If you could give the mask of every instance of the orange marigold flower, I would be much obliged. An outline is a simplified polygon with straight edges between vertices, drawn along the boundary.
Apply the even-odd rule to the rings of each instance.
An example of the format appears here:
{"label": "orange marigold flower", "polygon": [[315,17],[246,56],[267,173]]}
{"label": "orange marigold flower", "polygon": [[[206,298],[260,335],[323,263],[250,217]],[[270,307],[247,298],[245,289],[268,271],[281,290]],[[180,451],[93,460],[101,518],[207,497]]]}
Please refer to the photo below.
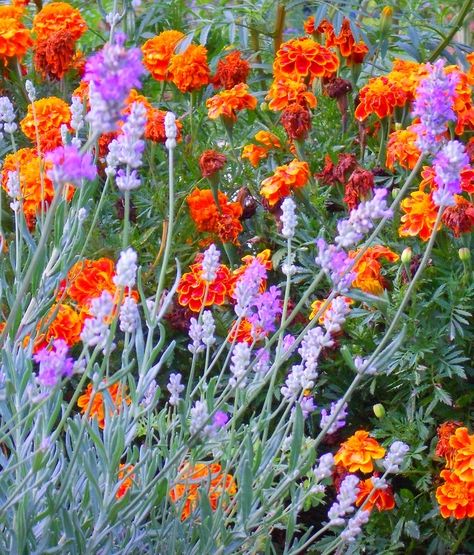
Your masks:
{"label": "orange marigold flower", "polygon": [[68,104],[60,98],[54,97],[47,97],[35,101],[29,104],[27,114],[20,124],[22,131],[30,140],[36,144],[36,126],[37,126],[40,142],[40,148],[42,153],[46,152],[62,145],[62,141],[60,127],[64,124],[69,125],[71,115]]}
{"label": "orange marigold flower", "polygon": [[440,476],[446,481],[436,489],[436,496],[440,509],[440,513],[444,518],[453,517],[457,519],[470,518],[474,517],[474,484],[461,481],[457,475],[447,469],[441,471]]}
{"label": "orange marigold flower", "polygon": [[367,45],[362,41],[354,44],[350,53],[346,58],[346,63],[348,67],[359,64],[362,64],[365,58],[369,51]]}
{"label": "orange marigold flower", "polygon": [[474,435],[469,435],[468,431],[466,427],[458,427],[449,439],[449,444],[456,452],[452,469],[454,474],[463,482],[474,483]]}
{"label": "orange marigold flower", "polygon": [[[270,249],[265,249],[259,253],[255,256],[251,255],[247,255],[241,258],[243,264],[237,268],[233,270],[231,280],[229,286],[229,296],[233,297],[234,293],[234,289],[236,284],[239,279],[245,272],[250,264],[256,259],[257,259],[263,267],[268,271],[272,270],[273,266],[271,259],[271,253]],[[262,293],[266,290],[266,280],[262,280],[259,287],[259,292]]]}
{"label": "orange marigold flower", "polygon": [[[84,394],[78,398],[77,404],[80,409],[82,414],[86,413],[90,404],[89,418],[96,418],[99,428],[104,429],[105,425],[105,410],[108,403],[104,398],[104,394],[102,391],[93,393],[92,388],[92,383],[89,383]],[[119,383],[115,383],[108,387],[107,388],[107,392],[110,397],[114,407],[110,409],[109,414],[111,416],[118,413],[123,402],[124,402],[128,405],[131,403],[130,399],[126,394],[126,387]]]}
{"label": "orange marigold flower", "polygon": [[472,107],[462,112],[457,114],[457,120],[455,130],[456,135],[461,135],[467,131],[472,131],[474,128],[474,109]]}
{"label": "orange marigold flower", "polygon": [[327,77],[336,72],[339,67],[339,61],[336,55],[326,47],[321,45],[310,38],[305,37],[290,40],[281,44],[276,56],[274,64],[274,76],[296,80],[307,77],[311,79],[319,77]]}
{"label": "orange marigold flower", "polygon": [[375,507],[377,508],[379,512],[388,510],[392,510],[395,506],[395,500],[393,494],[392,488],[389,486],[383,489],[377,489],[371,496],[367,503],[364,503],[374,489],[372,478],[368,478],[368,479],[360,481],[358,485],[359,492],[355,503],[357,507],[364,505],[363,510],[370,511]]}
{"label": "orange marigold flower", "polygon": [[53,80],[58,80],[62,79],[67,71],[72,67],[75,51],[75,41],[70,32],[66,30],[61,29],[53,33],[47,38],[43,40],[37,41],[35,50],[34,61],[35,69],[45,77],[48,77]]}
{"label": "orange marigold flower", "polygon": [[185,35],[181,32],[176,30],[167,30],[148,40],[142,45],[141,49],[143,53],[143,63],[155,80],[163,81],[169,78],[168,71],[170,61],[176,47]]}
{"label": "orange marigold flower", "polygon": [[373,461],[384,457],[386,450],[373,438],[365,431],[361,430],[354,432],[356,433],[343,443],[334,457],[335,464],[341,464],[350,472],[355,472],[360,471],[365,473],[369,473],[373,471]]}
{"label": "orange marigold flower", "polygon": [[236,85],[240,83],[246,83],[250,68],[250,64],[241,58],[241,52],[237,50],[218,61],[216,73],[212,80],[214,87],[217,88],[231,89]]}
{"label": "orange marigold flower", "polygon": [[232,121],[236,121],[237,117],[237,112],[246,109],[255,110],[257,103],[257,99],[248,92],[248,85],[244,83],[240,83],[228,90],[226,89],[206,100],[206,106],[208,109],[208,116],[211,120],[222,116]]}
{"label": "orange marigold flower", "polygon": [[349,19],[344,18],[339,35],[334,38],[334,43],[338,48],[342,56],[346,58],[352,53],[353,48],[355,44],[355,40],[352,32]]}
{"label": "orange marigold flower", "polygon": [[63,2],[52,2],[44,6],[33,19],[33,31],[36,35],[37,40],[45,40],[53,33],[60,30],[68,30],[72,37],[76,41],[86,32],[87,26],[79,11],[67,3]]}
{"label": "orange marigold flower", "polygon": [[190,272],[184,274],[181,278],[177,289],[178,301],[181,306],[186,306],[194,312],[199,312],[203,306],[222,305],[228,300],[229,292],[229,286],[231,275],[230,270],[223,264],[219,265],[215,280],[212,282],[205,281],[202,276],[202,266],[200,261],[190,266]]}
{"label": "orange marigold flower", "polygon": [[460,195],[454,195],[455,202],[455,206],[448,206],[445,210],[442,217],[442,221],[447,227],[453,231],[455,237],[459,237],[463,233],[471,233],[474,229],[474,204],[470,202]]}
{"label": "orange marigold flower", "polygon": [[220,464],[214,463],[197,463],[193,465],[186,463],[181,467],[174,486],[170,490],[169,494],[172,501],[177,504],[183,497],[185,499],[181,514],[181,521],[186,520],[196,508],[198,505],[200,495],[206,490],[209,498],[209,502],[212,510],[215,511],[219,503],[219,499],[224,495],[230,498],[237,493],[237,487],[234,479],[232,475],[223,473]]}
{"label": "orange marigold flower", "polygon": [[183,53],[172,55],[168,69],[171,76],[171,80],[181,92],[186,93],[200,88],[208,84],[210,79],[210,71],[207,61],[207,50],[204,46],[191,44]]}
{"label": "orange marigold flower", "polygon": [[272,133],[264,130],[259,130],[255,135],[255,140],[270,149],[273,148],[277,149],[281,148],[281,144],[278,137]]}
{"label": "orange marigold flower", "polygon": [[294,189],[304,187],[308,181],[310,174],[309,167],[306,162],[294,159],[288,164],[277,167],[274,174],[270,177],[262,181],[260,194],[267,199],[271,208],[280,200],[290,195]]}
{"label": "orange marigold flower", "polygon": [[317,99],[304,83],[300,81],[282,78],[278,78],[273,81],[266,99],[269,101],[268,109],[275,111],[281,111],[293,103],[297,103],[302,105],[306,105],[311,108],[317,107]]}
{"label": "orange marigold flower", "polygon": [[[381,245],[377,245],[373,247],[369,247],[362,257],[355,265],[353,270],[356,274],[356,278],[352,281],[352,286],[370,294],[379,295],[387,288],[388,284],[387,280],[381,275],[382,266],[379,260],[383,259],[389,262],[396,262],[400,257],[388,248]],[[358,255],[359,250],[349,252],[350,258],[354,258]]]}
{"label": "orange marigold flower", "polygon": [[301,105],[296,103],[294,103],[286,107],[281,116],[281,122],[290,140],[301,140],[306,138],[311,128],[311,115],[307,107]]}
{"label": "orange marigold flower", "polygon": [[470,66],[468,73],[469,82],[472,84],[474,83],[474,52],[472,52],[466,55],[466,59]]}
{"label": "orange marigold flower", "polygon": [[416,145],[417,135],[412,126],[406,128],[408,129],[395,131],[390,134],[387,145],[386,166],[392,171],[396,161],[403,168],[410,170],[414,168],[421,153],[420,152]]}
{"label": "orange marigold flower", "polygon": [[[308,318],[310,320],[315,318],[322,306],[326,301],[326,299],[321,300],[317,300],[313,301],[310,307],[311,308],[311,312]],[[317,321],[321,324],[324,324],[324,318],[327,310],[332,309],[333,303],[332,300],[329,304],[319,317]],[[352,305],[354,302],[354,300],[347,297],[343,297],[347,305]]]}
{"label": "orange marigold flower", "polygon": [[[406,198],[401,202],[400,206],[404,214],[401,218],[401,225],[399,228],[399,233],[400,237],[417,236],[423,241],[427,241],[431,235],[437,218],[438,210],[432,199],[431,194],[425,192],[421,184],[419,190],[412,192],[408,198]],[[440,224],[438,230],[442,225]]]}
{"label": "orange marigold flower", "polygon": [[225,166],[227,159],[225,155],[214,150],[205,150],[201,155],[199,159],[199,166],[203,177],[209,177],[215,174],[221,170]]}
{"label": "orange marigold flower", "polygon": [[244,146],[241,156],[242,159],[248,159],[250,163],[253,167],[257,167],[262,159],[266,159],[268,156],[269,149],[264,146],[257,145],[253,144],[249,144]]}
{"label": "orange marigold flower", "polygon": [[373,78],[360,90],[359,97],[359,103],[355,111],[355,117],[360,121],[366,119],[369,115],[374,113],[381,119],[393,114],[394,109],[398,106],[403,106],[407,100],[407,93],[396,83],[385,76]]}
{"label": "orange marigold flower", "polygon": [[[118,489],[116,494],[116,498],[119,499],[124,496],[133,484],[133,482],[135,475],[130,473],[133,471],[134,467],[133,465],[121,464],[120,463],[118,475],[118,479],[121,483]],[[130,475],[126,478],[124,477]]]}
{"label": "orange marigold flower", "polygon": [[462,113],[471,108],[472,89],[469,83],[469,78],[467,74],[460,70],[458,66],[454,65],[450,65],[445,68],[445,73],[448,74],[454,73],[457,77],[457,81],[455,89],[453,110],[457,113]]}
{"label": "orange marigold flower", "polygon": [[315,17],[313,16],[309,16],[304,22],[303,27],[304,25],[304,31],[308,34],[312,35],[311,34],[315,33],[316,29],[315,28]]}
{"label": "orange marigold flower", "polygon": [[25,5],[12,4],[8,6],[0,6],[0,20],[7,19],[14,19],[19,21],[22,17],[24,12]]}
{"label": "orange marigold flower", "polygon": [[33,42],[30,35],[30,31],[23,26],[18,20],[12,17],[0,17],[0,60],[6,63],[8,59],[13,57],[22,58],[28,49],[32,46]]}
{"label": "orange marigold flower", "polygon": [[392,70],[387,76],[390,81],[398,84],[398,86],[402,87],[407,96],[407,101],[412,101],[414,98],[421,79],[428,75],[428,71],[425,64],[421,64],[417,62],[399,59],[395,59],[393,63]]}
{"label": "orange marigold flower", "polygon": [[39,333],[35,341],[34,348],[35,352],[49,345],[54,339],[62,339],[71,347],[80,341],[80,336],[84,321],[84,316],[69,305],[57,303],[53,305],[48,313],[39,323],[37,329]]}
{"label": "orange marigold flower", "polygon": [[449,443],[450,438],[454,433],[456,429],[462,426],[462,422],[452,421],[447,421],[439,426],[437,429],[438,442],[435,451],[435,455],[446,459],[446,465],[448,468],[452,468],[456,451]]}
{"label": "orange marigold flower", "polygon": [[232,324],[230,332],[228,336],[228,342],[247,343],[248,345],[252,345],[255,339],[254,335],[252,334],[253,326],[251,322],[248,319],[244,318],[240,320],[238,327],[236,321]]}

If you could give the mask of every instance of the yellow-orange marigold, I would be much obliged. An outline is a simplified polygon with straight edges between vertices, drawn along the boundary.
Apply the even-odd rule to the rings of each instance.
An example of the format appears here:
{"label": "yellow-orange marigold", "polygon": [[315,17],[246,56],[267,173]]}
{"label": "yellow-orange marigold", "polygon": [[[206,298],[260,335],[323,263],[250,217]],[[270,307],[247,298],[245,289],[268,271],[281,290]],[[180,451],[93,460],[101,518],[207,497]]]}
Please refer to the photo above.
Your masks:
{"label": "yellow-orange marigold", "polygon": [[[92,393],[92,383],[89,383],[84,394],[78,398],[77,404],[80,409],[82,414],[86,413],[90,404],[89,418],[96,418],[99,428],[104,429],[105,425],[105,417],[106,401],[104,398],[104,393],[101,391]],[[130,399],[126,394],[126,387],[119,383],[115,383],[106,388],[114,407],[110,409],[109,414],[111,416],[119,412],[120,407],[124,401],[128,405],[131,403]]]}
{"label": "yellow-orange marigold", "polygon": [[68,273],[64,285],[67,296],[80,306],[84,308],[88,308],[92,300],[100,296],[103,291],[108,291],[113,297],[116,291],[116,286],[113,280],[115,273],[115,265],[114,261],[108,258],[103,257],[97,260],[86,259],[77,261],[71,268]]}
{"label": "yellow-orange marigold", "polygon": [[369,115],[374,113],[381,119],[393,114],[394,109],[398,106],[403,106],[407,100],[407,95],[400,85],[392,81],[384,75],[380,77],[373,78],[360,90],[359,97],[359,103],[355,111],[355,117],[360,121],[366,119]]}
{"label": "yellow-orange marigold", "polygon": [[447,469],[441,471],[440,476],[446,481],[436,489],[436,498],[438,502],[441,514],[444,518],[453,517],[457,519],[470,518],[474,517],[474,484],[461,481],[456,474]]}
{"label": "yellow-orange marigold", "polygon": [[255,140],[260,143],[264,145],[269,149],[274,148],[276,149],[281,148],[281,144],[279,138],[271,132],[263,130],[259,130],[255,135]]}
{"label": "yellow-orange marigold", "polygon": [[154,79],[161,81],[165,80],[169,77],[168,70],[170,61],[176,47],[185,35],[181,32],[176,30],[167,30],[154,37],[146,41],[141,47],[143,54],[143,63]]}
{"label": "yellow-orange marigold", "polygon": [[[401,224],[399,228],[399,233],[400,237],[417,236],[423,241],[427,241],[431,235],[437,218],[438,210],[432,199],[431,194],[424,191],[424,187],[420,185],[419,189],[413,192],[401,202],[400,206],[404,214],[401,218]],[[442,227],[440,223],[438,230]]]}
{"label": "yellow-orange marigold", "polygon": [[194,91],[208,84],[210,80],[210,70],[207,61],[207,50],[204,46],[191,44],[183,53],[172,55],[168,69],[171,80],[181,92],[185,93]]}
{"label": "yellow-orange marigold", "polygon": [[314,95],[303,82],[296,80],[277,78],[273,82],[266,98],[269,102],[268,106],[270,110],[277,111],[282,111],[292,103],[296,103],[313,108],[317,105],[317,100]]}
{"label": "yellow-orange marigold", "polygon": [[410,125],[407,129],[395,131],[390,134],[387,145],[386,166],[392,171],[396,162],[403,168],[411,170],[415,167],[421,153],[417,147],[415,142],[417,139],[417,134]]}
{"label": "yellow-orange marigold", "polygon": [[328,77],[337,71],[339,65],[339,61],[335,53],[310,38],[305,37],[292,39],[282,44],[277,52],[273,68],[275,77],[281,77],[296,80],[307,77],[311,79],[319,77]]}
{"label": "yellow-orange marigold", "polygon": [[84,34],[87,29],[87,25],[79,11],[66,2],[53,2],[45,5],[36,15],[33,20],[33,33],[35,33],[37,40],[42,40],[46,39],[53,33],[60,30],[67,30],[76,41]]}
{"label": "yellow-orange marigold", "polygon": [[248,85],[244,83],[239,83],[231,89],[226,89],[206,100],[206,106],[208,109],[208,118],[215,119],[221,116],[226,118],[232,121],[236,121],[237,117],[237,112],[246,109],[254,110],[257,104],[257,99],[249,93]]}
{"label": "yellow-orange marigold", "polygon": [[270,207],[274,206],[282,199],[288,196],[294,189],[304,187],[308,181],[310,174],[309,167],[306,162],[294,159],[288,164],[277,167],[274,174],[270,177],[262,181],[260,193],[267,200]]}
{"label": "yellow-orange marigold", "polygon": [[466,427],[458,427],[449,439],[449,444],[456,452],[453,463],[452,470],[455,475],[462,481],[474,484],[474,435],[470,435]]}
{"label": "yellow-orange marigold", "polygon": [[375,439],[371,437],[367,431],[359,430],[341,445],[338,451],[334,457],[335,464],[340,464],[346,468],[349,472],[355,472],[360,471],[364,473],[369,473],[373,471],[373,461],[384,457],[386,451]]}
{"label": "yellow-orange marigold", "polygon": [[241,156],[242,159],[247,159],[253,167],[257,167],[259,165],[260,161],[266,159],[268,156],[269,149],[264,146],[252,144],[249,144],[244,146]]}
{"label": "yellow-orange marigold", "polygon": [[84,315],[65,303],[56,303],[51,308],[47,315],[39,322],[37,329],[39,333],[35,341],[34,348],[35,352],[47,346],[52,341],[56,339],[62,339],[71,347],[79,342],[84,320]]}
{"label": "yellow-orange marigold", "polygon": [[23,26],[18,20],[12,17],[0,17],[0,58],[5,64],[8,59],[13,57],[22,58],[28,49],[32,46],[33,42],[30,35],[30,31]]}
{"label": "yellow-orange marigold", "polygon": [[[369,247],[362,257],[355,265],[353,269],[357,276],[352,283],[352,287],[358,288],[365,292],[375,295],[381,295],[388,285],[387,280],[381,275],[382,267],[380,260],[383,259],[389,262],[396,262],[400,257],[388,248],[381,245],[377,245],[373,247]],[[349,252],[350,258],[354,258],[358,255],[359,250]]]}
{"label": "yellow-orange marigold", "polygon": [[[392,489],[389,485],[384,489],[378,489],[371,495],[372,492],[374,488],[372,478],[367,478],[369,479],[359,481],[358,488],[359,492],[355,503],[357,507],[364,505],[363,510],[370,511],[375,507],[380,511],[392,510],[395,506],[395,501]],[[369,500],[364,504],[365,500],[369,497],[370,494],[371,496]]]}

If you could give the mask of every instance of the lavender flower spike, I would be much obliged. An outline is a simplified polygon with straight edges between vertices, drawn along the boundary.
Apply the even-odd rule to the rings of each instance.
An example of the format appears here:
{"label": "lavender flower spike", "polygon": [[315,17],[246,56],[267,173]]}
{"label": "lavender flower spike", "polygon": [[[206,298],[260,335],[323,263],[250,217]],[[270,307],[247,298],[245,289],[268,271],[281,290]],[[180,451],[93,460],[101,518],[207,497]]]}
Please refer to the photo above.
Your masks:
{"label": "lavender flower spike", "polygon": [[73,359],[67,356],[69,348],[66,342],[61,339],[56,339],[53,343],[53,349],[42,348],[38,353],[33,356],[34,361],[39,363],[39,371],[37,379],[40,384],[46,387],[54,387],[60,381],[62,377],[70,377],[73,372]]}
{"label": "lavender flower spike", "polygon": [[92,155],[88,152],[81,154],[77,147],[72,145],[58,147],[50,152],[46,156],[46,160],[53,163],[53,168],[47,171],[47,175],[51,180],[57,184],[73,183],[77,186],[81,185],[83,180],[94,180],[97,174],[97,169],[93,162]]}
{"label": "lavender flower spike", "polygon": [[447,142],[437,154],[434,159],[434,167],[436,174],[434,180],[438,188],[433,193],[433,200],[437,206],[442,206],[455,205],[454,195],[461,192],[461,181],[460,172],[469,166],[469,158],[466,152],[464,145],[458,141],[453,140]]}

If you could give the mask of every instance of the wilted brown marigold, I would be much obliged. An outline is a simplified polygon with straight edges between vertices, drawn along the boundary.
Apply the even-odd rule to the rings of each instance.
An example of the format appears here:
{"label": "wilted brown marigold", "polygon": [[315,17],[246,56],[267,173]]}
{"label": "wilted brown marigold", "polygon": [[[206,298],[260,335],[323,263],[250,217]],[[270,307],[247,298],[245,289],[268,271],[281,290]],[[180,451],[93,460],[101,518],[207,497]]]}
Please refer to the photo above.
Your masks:
{"label": "wilted brown marigold", "polygon": [[227,159],[225,155],[218,152],[214,150],[205,150],[201,155],[199,159],[199,166],[203,177],[209,177],[213,175],[219,171],[226,165]]}
{"label": "wilted brown marigold", "polygon": [[245,60],[241,58],[241,52],[237,50],[226,56],[218,62],[215,76],[213,77],[212,82],[215,88],[231,89],[236,85],[240,83],[246,83],[249,71],[250,71],[250,64]]}
{"label": "wilted brown marigold", "polygon": [[67,30],[76,42],[87,30],[87,26],[79,11],[67,3],[63,2],[53,2],[46,5],[34,16],[32,32],[36,35],[37,40],[45,40],[53,33],[60,30]]}
{"label": "wilted brown marigold", "polygon": [[172,56],[176,47],[185,35],[181,32],[176,30],[167,30],[154,37],[146,41],[141,47],[143,54],[143,63],[155,80],[162,81],[168,79],[168,67]]}
{"label": "wilted brown marigold", "polygon": [[471,233],[474,229],[474,204],[470,202],[460,195],[454,195],[455,202],[455,206],[448,206],[445,210],[442,217],[442,222],[453,231],[455,237],[459,237],[463,233]]}
{"label": "wilted brown marigold", "polygon": [[34,58],[35,69],[45,77],[48,77],[53,80],[58,80],[62,79],[67,71],[72,67],[75,51],[75,41],[71,34],[66,30],[58,30],[50,35],[49,37],[36,43]]}
{"label": "wilted brown marigold", "polygon": [[334,185],[338,183],[343,184],[345,183],[349,176],[358,166],[357,159],[354,154],[342,153],[338,155],[338,159],[337,164],[334,164],[330,156],[326,154],[325,161],[325,165],[322,171],[315,176],[327,185]]}
{"label": "wilted brown marigold", "polygon": [[374,186],[374,176],[372,172],[357,166],[350,176],[345,188],[345,194],[343,199],[350,210],[356,208],[361,201],[366,199],[373,190]]}
{"label": "wilted brown marigold", "polygon": [[283,112],[281,118],[281,123],[285,130],[290,140],[301,140],[306,138],[311,128],[311,114],[307,108],[299,104],[294,103],[288,106]]}
{"label": "wilted brown marigold", "polygon": [[194,91],[208,84],[210,79],[210,70],[207,61],[207,50],[204,46],[191,44],[183,53],[172,55],[168,69],[170,73],[171,80],[181,92],[185,93]]}

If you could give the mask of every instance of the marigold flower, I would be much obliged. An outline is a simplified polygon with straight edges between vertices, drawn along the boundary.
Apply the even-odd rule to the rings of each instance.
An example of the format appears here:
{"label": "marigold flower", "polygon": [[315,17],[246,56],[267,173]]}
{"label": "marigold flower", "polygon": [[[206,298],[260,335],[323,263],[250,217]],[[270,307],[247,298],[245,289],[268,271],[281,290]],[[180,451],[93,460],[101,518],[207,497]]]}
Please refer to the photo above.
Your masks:
{"label": "marigold flower", "polygon": [[36,125],[40,139],[40,148],[43,153],[62,145],[61,130],[61,125],[70,123],[71,115],[68,104],[60,98],[54,97],[48,97],[34,101],[33,104],[29,104],[27,114],[20,124],[22,131],[30,140],[36,144]]}
{"label": "marigold flower", "polygon": [[[399,228],[399,233],[400,237],[417,236],[423,241],[427,241],[432,234],[438,213],[438,209],[432,199],[431,194],[424,191],[424,187],[420,185],[419,189],[411,193],[409,197],[404,199],[401,203],[400,206],[404,214],[401,218],[401,225]],[[441,229],[441,223],[437,229]]]}
{"label": "marigold flower", "polygon": [[416,145],[417,135],[412,126],[406,128],[408,129],[395,131],[390,134],[387,146],[386,165],[388,169],[393,170],[396,161],[402,168],[412,170],[415,166],[421,153],[420,152]]}
{"label": "marigold flower", "polygon": [[118,476],[118,480],[122,481],[116,494],[116,498],[119,499],[124,496],[133,484],[133,481],[136,475],[132,474],[126,478],[125,477],[134,469],[134,465],[120,464],[119,469]]}
{"label": "marigold flower", "polygon": [[421,64],[417,62],[399,59],[395,59],[393,63],[392,70],[386,77],[392,82],[403,88],[407,96],[407,100],[411,101],[414,99],[416,92],[421,80],[428,75],[429,72],[425,64]]}
{"label": "marigold flower", "polygon": [[254,110],[257,104],[257,99],[248,92],[248,85],[244,83],[240,83],[228,90],[226,89],[206,100],[206,106],[208,109],[208,118],[215,119],[222,116],[232,121],[236,121],[237,117],[237,112],[246,109]]}
{"label": "marigold flower", "polygon": [[448,421],[440,425],[437,429],[438,442],[435,451],[435,455],[446,459],[446,464],[447,468],[452,468],[456,451],[449,443],[450,438],[454,433],[457,428],[462,427],[462,422]]}
{"label": "marigold flower", "polygon": [[304,21],[303,25],[305,33],[310,34],[310,35],[314,34],[316,30],[315,27],[315,18],[314,16],[310,16]]}
{"label": "marigold flower", "polygon": [[52,2],[44,6],[36,15],[33,20],[33,32],[36,36],[37,40],[45,40],[53,33],[60,30],[67,30],[76,42],[86,32],[87,26],[79,11],[67,3],[63,2]]}
{"label": "marigold flower", "polygon": [[[247,255],[241,258],[243,263],[242,265],[233,270],[229,288],[229,296],[233,297],[235,285],[239,279],[246,271],[253,261],[257,259],[264,268],[268,271],[272,270],[273,266],[271,259],[271,253],[270,249],[264,249],[255,256],[251,255]],[[266,290],[266,280],[262,278],[260,285],[259,292],[262,293]]]}
{"label": "marigold flower", "polygon": [[[369,247],[362,257],[354,266],[353,270],[356,274],[356,278],[352,281],[352,286],[370,294],[379,295],[387,288],[388,284],[387,280],[381,275],[382,266],[379,260],[383,259],[392,263],[398,261],[399,256],[388,248],[381,245],[377,245],[373,247]],[[354,258],[358,255],[359,250],[349,252],[350,258]]]}
{"label": "marigold flower", "polygon": [[339,35],[335,36],[334,41],[334,45],[337,46],[342,56],[346,58],[351,55],[353,48],[355,44],[355,40],[350,26],[350,19],[344,18]]}
{"label": "marigold flower", "polygon": [[205,150],[201,155],[199,159],[199,166],[203,177],[209,177],[215,174],[221,170],[225,166],[227,159],[225,155],[218,152],[214,150]]}
{"label": "marigold flower", "polygon": [[366,200],[372,192],[374,187],[374,176],[372,172],[360,167],[356,167],[350,176],[345,186],[345,194],[343,200],[351,211],[358,206],[361,201]]}
{"label": "marigold flower", "polygon": [[367,45],[362,41],[355,43],[352,47],[350,54],[346,58],[346,63],[348,67],[359,64],[362,64],[365,58],[369,51]]}
{"label": "marigold flower", "polygon": [[281,144],[278,137],[272,133],[264,130],[259,130],[255,135],[255,140],[265,146],[269,149],[273,148],[277,149],[281,148]]}
{"label": "marigold flower", "polygon": [[252,345],[255,339],[252,333],[253,329],[253,325],[246,317],[240,320],[238,327],[236,321],[231,325],[231,329],[228,338],[228,342],[233,343],[234,341],[237,343],[241,343],[245,342],[249,345]]}
{"label": "marigold flower", "polygon": [[374,439],[365,431],[359,430],[341,445],[338,451],[334,457],[335,464],[342,464],[350,473],[360,471],[365,473],[369,473],[373,471],[373,461],[384,457],[386,450]]}
{"label": "marigold flower", "polygon": [[[378,489],[372,494],[370,498],[364,506],[364,510],[371,512],[375,505],[379,512],[388,510],[392,510],[395,506],[395,501],[391,487],[389,485],[384,489]],[[367,480],[361,480],[358,485],[359,492],[355,503],[357,507],[362,506],[374,488],[372,478],[368,478]]]}
{"label": "marigold flower", "polygon": [[471,233],[474,229],[474,204],[470,202],[460,195],[454,195],[455,205],[453,206],[448,206],[445,210],[442,217],[442,221],[447,227],[453,231],[455,237],[459,237],[463,233]]}
{"label": "marigold flower", "polygon": [[202,276],[202,266],[200,261],[190,266],[190,272],[186,273],[181,277],[177,290],[179,304],[188,308],[194,312],[199,312],[203,306],[221,305],[228,301],[229,294],[229,284],[231,276],[230,270],[224,265],[220,264],[218,268],[215,280],[212,282],[205,281]]}
{"label": "marigold flower", "polygon": [[474,435],[469,435],[468,431],[466,427],[459,427],[454,432],[449,439],[449,444],[456,452],[452,469],[453,473],[463,482],[468,482],[474,485]]}
{"label": "marigold flower", "polygon": [[163,81],[169,78],[168,71],[170,61],[176,47],[185,35],[181,32],[176,30],[167,30],[148,40],[142,45],[141,49],[143,53],[143,63],[154,79],[158,81]]}
{"label": "marigold flower", "polygon": [[296,80],[310,76],[310,80],[317,77],[327,77],[336,72],[339,66],[339,61],[336,55],[327,48],[319,44],[310,38],[305,37],[290,40],[281,44],[276,56],[274,64],[274,76]]}
{"label": "marigold flower", "polygon": [[75,53],[75,41],[69,31],[61,29],[53,33],[47,38],[37,42],[35,50],[34,61],[35,69],[45,77],[48,77],[53,80],[58,80],[62,79],[67,71],[72,67]]}
{"label": "marigold flower", "polygon": [[[469,194],[474,194],[474,168],[468,167],[460,171],[461,185],[461,190]],[[424,166],[421,173],[422,180],[420,183],[420,188],[428,187],[432,190],[435,190],[437,187],[435,181],[436,173],[434,167]]]}
{"label": "marigold flower", "polygon": [[103,291],[109,291],[113,297],[116,290],[116,286],[113,281],[115,274],[115,262],[108,258],[103,257],[97,260],[84,259],[77,262],[73,265],[69,271],[65,282],[66,294],[81,307],[88,308],[92,300],[100,296]]}
{"label": "marigold flower", "polygon": [[68,305],[61,303],[56,303],[51,308],[48,313],[39,323],[37,329],[39,333],[35,341],[34,350],[36,352],[48,346],[54,339],[61,339],[65,341],[70,348],[80,341],[80,335],[83,327],[84,315]]}
{"label": "marigold flower", "polygon": [[457,519],[470,518],[474,517],[474,484],[465,482],[459,479],[458,475],[447,469],[441,471],[440,476],[446,481],[436,489],[436,497],[440,507],[440,512],[443,518],[453,517]]}
{"label": "marigold flower", "polygon": [[23,26],[18,20],[12,17],[0,17],[0,61],[2,59],[5,64],[9,58],[16,57],[20,60],[31,46],[32,46],[33,42],[30,35],[30,31]]}
{"label": "marigold flower", "polygon": [[394,110],[397,106],[403,106],[407,100],[407,93],[396,83],[385,76],[373,78],[360,90],[359,97],[359,103],[355,111],[355,117],[360,121],[366,119],[369,115],[374,113],[381,119],[393,114]]}
{"label": "marigold flower", "polygon": [[[326,302],[326,299],[321,300],[317,300],[313,301],[310,307],[311,308],[311,312],[308,318],[310,320],[315,318],[323,304]],[[324,324],[325,315],[327,311],[333,308],[333,300],[329,304],[319,317],[317,321],[321,324]],[[344,297],[346,304],[352,305],[354,302],[354,300],[348,297]]]}
{"label": "marigold flower", "polygon": [[345,184],[349,176],[358,166],[357,159],[354,154],[341,153],[343,154],[338,154],[338,159],[337,164],[334,164],[329,154],[325,156],[325,165],[322,172],[316,174],[316,177],[324,183],[328,185]]}
{"label": "marigold flower", "polygon": [[288,164],[277,167],[275,171],[274,175],[262,181],[260,193],[268,202],[271,208],[280,200],[290,195],[294,189],[304,187],[308,181],[310,176],[309,167],[306,162],[294,159]]}
{"label": "marigold flower", "polygon": [[474,109],[472,107],[460,113],[457,113],[457,120],[455,130],[456,135],[461,135],[467,131],[472,131],[474,128]]}
{"label": "marigold flower", "polygon": [[218,61],[216,73],[212,80],[214,87],[217,88],[231,89],[236,85],[240,83],[246,83],[250,68],[250,64],[241,58],[241,51],[236,50]]}
{"label": "marigold flower", "polygon": [[222,473],[221,465],[216,463],[197,463],[193,465],[189,463],[185,463],[181,468],[174,486],[170,490],[169,494],[172,501],[177,504],[184,496],[185,500],[181,515],[181,521],[186,520],[196,508],[203,490],[207,492],[211,509],[215,511],[219,503],[219,499],[224,495],[231,497],[237,493],[237,487],[234,479],[232,475]]}
{"label": "marigold flower", "polygon": [[24,11],[25,5],[20,5],[12,3],[12,5],[4,6],[5,5],[0,6],[0,20],[7,19],[14,19],[20,21],[23,15]]}
{"label": "marigold flower", "polygon": [[309,111],[306,107],[296,103],[294,103],[286,107],[281,116],[281,122],[290,140],[302,140],[306,138],[311,128],[311,115]]}
{"label": "marigold flower", "polygon": [[304,83],[299,81],[289,79],[277,78],[272,84],[266,98],[269,102],[268,109],[275,111],[281,111],[291,104],[296,103],[313,108],[317,106],[317,99]]}
{"label": "marigold flower", "polygon": [[244,146],[241,156],[242,159],[248,159],[250,163],[253,167],[257,167],[259,165],[260,161],[267,158],[269,150],[267,147],[253,144],[249,144]]}
{"label": "marigold flower", "polygon": [[210,79],[210,70],[207,63],[207,50],[204,46],[191,44],[183,53],[172,55],[168,68],[172,81],[180,91],[184,93],[196,90],[208,84]]}
{"label": "marigold flower", "polygon": [[[82,414],[86,413],[90,404],[89,418],[96,418],[99,428],[104,429],[105,425],[105,415],[106,403],[103,392],[92,392],[92,383],[89,383],[84,394],[78,398],[77,404],[80,409]],[[120,407],[124,401],[128,405],[131,403],[130,398],[126,394],[126,387],[119,383],[114,383],[106,389],[115,407],[109,411],[109,415],[111,416],[119,412]]]}

